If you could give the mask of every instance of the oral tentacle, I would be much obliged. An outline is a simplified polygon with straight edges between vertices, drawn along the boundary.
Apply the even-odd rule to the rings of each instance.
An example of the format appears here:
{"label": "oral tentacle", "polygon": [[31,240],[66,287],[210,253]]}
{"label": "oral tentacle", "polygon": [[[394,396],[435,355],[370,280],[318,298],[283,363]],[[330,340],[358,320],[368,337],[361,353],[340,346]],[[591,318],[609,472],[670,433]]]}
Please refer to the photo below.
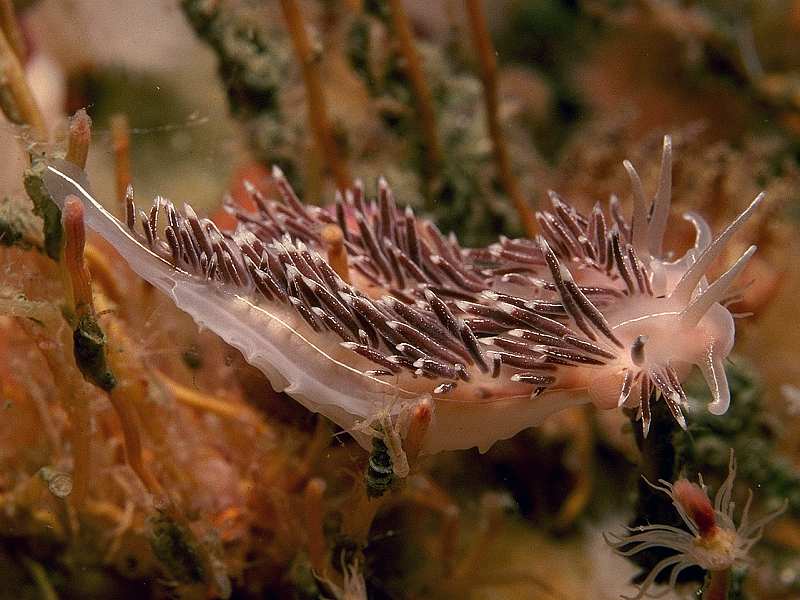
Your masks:
{"label": "oral tentacle", "polygon": [[712,401],[707,408],[709,412],[715,415],[723,415],[727,410],[730,403],[730,391],[724,367],[724,358],[711,346],[707,351],[706,355],[702,361],[697,364],[712,394]]}
{"label": "oral tentacle", "polygon": [[713,241],[713,236],[710,228],[705,219],[698,214],[692,211],[684,213],[683,218],[691,223],[695,230],[695,241],[692,250],[695,254],[695,258],[704,252]]}

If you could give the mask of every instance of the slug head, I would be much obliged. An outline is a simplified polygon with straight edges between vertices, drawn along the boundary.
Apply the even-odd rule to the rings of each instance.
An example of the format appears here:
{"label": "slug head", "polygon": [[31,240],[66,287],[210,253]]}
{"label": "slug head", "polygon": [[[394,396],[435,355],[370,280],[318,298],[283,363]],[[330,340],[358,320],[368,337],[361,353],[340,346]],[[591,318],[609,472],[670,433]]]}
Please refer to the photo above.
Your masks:
{"label": "slug head", "polygon": [[[756,250],[756,246],[750,246],[727,271],[710,285],[706,279],[707,272],[733,236],[752,215],[765,198],[763,192],[713,241],[708,227],[700,217],[689,213],[686,218],[693,223],[697,232],[695,245],[680,260],[668,261],[660,254],[663,231],[663,220],[638,218],[638,237],[636,211],[633,222],[633,238],[649,268],[654,295],[629,296],[608,315],[612,330],[623,346],[611,373],[592,380],[587,387],[591,398],[598,407],[640,406],[645,433],[649,426],[649,401],[653,391],[660,392],[679,424],[685,427],[682,409],[687,400],[679,382],[694,364],[700,369],[712,393],[712,400],[707,409],[714,414],[723,414],[729,406],[730,394],[723,363],[733,347],[735,329],[733,317],[723,304],[731,295],[729,290]],[[634,199],[640,214],[644,200],[635,171],[629,168],[634,184]],[[656,194],[652,215],[662,215],[668,203],[664,195]],[[667,172],[662,163],[661,189],[670,188]],[[668,145],[665,141],[665,156],[668,156]]]}

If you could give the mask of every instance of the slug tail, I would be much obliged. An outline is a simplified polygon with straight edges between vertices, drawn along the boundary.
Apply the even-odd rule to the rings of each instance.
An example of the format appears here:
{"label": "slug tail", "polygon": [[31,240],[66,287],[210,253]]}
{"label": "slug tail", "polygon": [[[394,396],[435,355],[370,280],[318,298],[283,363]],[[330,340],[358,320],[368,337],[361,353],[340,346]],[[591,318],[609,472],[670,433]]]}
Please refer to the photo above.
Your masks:
{"label": "slug tail", "polygon": [[64,160],[54,159],[48,162],[43,178],[48,191],[56,204],[62,208],[68,195],[77,195],[82,201],[85,208],[85,220],[88,227],[95,231],[112,244],[138,274],[163,290],[169,292],[177,276],[188,275],[145,246],[113,215],[95,198],[91,192],[86,173],[74,165]]}

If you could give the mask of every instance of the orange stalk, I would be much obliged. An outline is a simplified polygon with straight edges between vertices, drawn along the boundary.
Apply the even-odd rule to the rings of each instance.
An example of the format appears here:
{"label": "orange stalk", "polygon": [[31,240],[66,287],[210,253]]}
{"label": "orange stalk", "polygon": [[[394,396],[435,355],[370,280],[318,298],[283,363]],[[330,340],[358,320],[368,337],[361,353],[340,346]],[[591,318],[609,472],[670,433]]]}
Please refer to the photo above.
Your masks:
{"label": "orange stalk", "polygon": [[156,376],[169,390],[177,402],[201,411],[209,412],[221,417],[234,420],[245,424],[252,425],[261,433],[267,431],[267,426],[256,412],[245,405],[237,405],[217,399],[198,390],[187,387],[175,381],[162,372],[156,370]]}
{"label": "orange stalk", "polygon": [[126,460],[131,468],[149,492],[158,498],[163,497],[164,492],[159,482],[147,467],[144,462],[139,424],[135,410],[124,387],[117,385],[109,394],[112,405],[119,420],[123,435]]}
{"label": "orange stalk", "polygon": [[[139,354],[126,331],[123,322],[111,313],[106,319],[105,325],[111,342],[108,352],[108,362],[117,379],[117,384],[109,393],[110,400],[119,421],[125,445],[125,457],[129,465],[149,492],[154,495],[159,502],[169,501],[163,488],[145,463],[141,435],[141,427],[137,407],[146,404],[147,378],[140,362],[131,358]],[[109,299],[100,291],[96,296],[97,305],[101,313],[111,312]]]}
{"label": "orange stalk", "polygon": [[338,225],[332,224],[327,224],[321,231],[321,237],[326,250],[328,262],[333,269],[345,282],[350,283],[348,256],[344,243],[344,238],[342,230]]}
{"label": "orange stalk", "polygon": [[432,419],[432,404],[430,400],[425,400],[413,409],[405,441],[405,449],[409,463],[415,462],[421,450],[430,424]]}
{"label": "orange stalk", "polygon": [[[79,328],[85,324],[84,317],[96,322],[94,303],[89,272],[84,261],[85,231],[83,218],[84,210],[82,202],[76,196],[68,196],[62,210],[62,222],[64,229],[64,246],[62,263],[68,273],[71,290],[69,294]],[[148,490],[156,496],[163,496],[163,489],[144,463],[139,426],[127,387],[118,385],[103,361],[101,368],[102,375],[112,377],[100,379],[90,377],[91,381],[109,393],[110,400],[120,423],[125,443],[126,460]],[[108,357],[115,370],[124,373],[130,368],[129,353],[123,356],[114,351]]]}
{"label": "orange stalk", "polygon": [[409,478],[408,485],[404,491],[404,497],[422,507],[427,508],[440,514],[442,519],[440,538],[440,555],[444,572],[449,575],[452,571],[456,556],[461,525],[461,515],[459,507],[449,495],[429,477],[425,475],[415,475]]}
{"label": "orange stalk", "polygon": [[84,208],[82,203],[75,195],[69,195],[66,199],[62,211],[62,223],[64,230],[64,245],[62,257],[62,263],[68,274],[69,285],[68,300],[77,318],[93,313],[93,303],[90,276],[84,261],[85,233],[84,222]]}
{"label": "orange stalk", "polygon": [[46,336],[45,331],[59,331],[58,315],[54,314],[51,320],[46,321],[43,327],[26,318],[18,318],[17,321],[21,327],[34,341],[49,367],[60,402],[66,413],[70,424],[69,436],[72,449],[73,463],[72,475],[73,488],[69,498],[77,510],[82,506],[88,490],[91,473],[91,421],[89,403],[89,387],[78,374],[75,368],[67,329],[63,327],[60,337],[56,339]]}
{"label": "orange stalk", "polygon": [[27,53],[26,44],[17,20],[12,0],[0,0],[0,28],[5,35],[16,56],[21,63],[25,60]]}
{"label": "orange stalk", "polygon": [[119,113],[112,116],[110,122],[113,149],[115,160],[116,197],[119,202],[124,205],[125,200],[128,187],[132,181],[131,172],[130,149],[130,131],[128,119],[125,114]]}
{"label": "orange stalk", "polygon": [[107,295],[112,302],[119,303],[123,300],[123,294],[117,281],[114,269],[107,254],[105,254],[94,245],[87,245],[84,250],[84,258],[89,267],[90,272],[94,283],[99,285],[100,289]]}
{"label": "orange stalk", "polygon": [[351,178],[340,149],[337,144],[332,132],[327,110],[320,74],[319,59],[312,47],[298,2],[294,0],[282,0],[280,2],[296,54],[300,63],[307,97],[308,117],[317,145],[334,177],[338,189],[344,190],[351,186]]}
{"label": "orange stalk", "polygon": [[8,119],[13,123],[30,126],[36,140],[43,141],[47,139],[48,135],[47,127],[42,113],[35,99],[26,79],[24,70],[11,44],[4,33],[0,31],[0,106]]}
{"label": "orange stalk", "polygon": [[284,490],[291,493],[299,491],[303,487],[310,476],[313,469],[321,457],[325,449],[329,447],[331,438],[331,432],[329,427],[324,419],[319,418],[316,423],[315,430],[305,450],[303,458],[299,465],[298,465],[287,474],[282,486]]}
{"label": "orange stalk", "polygon": [[411,26],[402,0],[389,0],[392,22],[399,47],[400,53],[404,61],[403,68],[411,86],[415,101],[430,169],[434,172],[438,169],[442,162],[442,151],[436,126],[435,114],[432,95],[423,71],[421,60],[415,46]]}
{"label": "orange stalk", "polygon": [[326,487],[324,480],[317,478],[313,478],[307,484],[303,493],[305,520],[306,520],[308,553],[312,567],[317,574],[323,575],[326,570],[326,545],[323,526],[324,515],[323,498]]}
{"label": "orange stalk", "polygon": [[518,180],[513,171],[509,154],[499,117],[499,110],[496,54],[488,30],[481,0],[465,0],[469,26],[473,42],[476,49],[486,108],[487,125],[492,142],[496,166],[501,184],[512,201],[519,216],[523,229],[528,236],[533,237],[537,234],[537,226],[534,214],[523,193]]}
{"label": "orange stalk", "polygon": [[119,421],[124,443],[126,461],[145,487],[160,503],[169,502],[164,490],[145,462],[141,436],[140,423],[135,405],[145,403],[146,385],[145,380],[137,367],[136,361],[131,361],[130,357],[134,354],[132,346],[128,339],[123,339],[123,334],[119,320],[109,319],[108,330],[116,345],[109,353],[109,362],[119,382],[109,393],[110,400]]}
{"label": "orange stalk", "polygon": [[490,549],[491,543],[499,537],[505,511],[508,509],[508,498],[500,493],[486,492],[481,499],[480,514],[480,519],[477,530],[477,534],[461,561],[454,570],[452,577],[455,580],[462,580],[478,569]]}
{"label": "orange stalk", "polygon": [[591,495],[594,488],[593,465],[595,447],[592,426],[592,414],[588,406],[581,406],[572,410],[570,414],[572,425],[573,437],[570,444],[570,449],[579,459],[574,461],[577,467],[574,486],[563,502],[555,521],[556,527],[563,529],[570,527],[585,509],[591,499]]}
{"label": "orange stalk", "polygon": [[703,600],[726,600],[728,597],[728,593],[730,585],[731,573],[730,568],[719,571],[710,571],[708,577],[706,585],[703,591]]}
{"label": "orange stalk", "polygon": [[85,169],[91,138],[91,128],[92,122],[85,109],[79,109],[71,119],[69,127],[68,147],[66,160],[74,164],[80,168]]}

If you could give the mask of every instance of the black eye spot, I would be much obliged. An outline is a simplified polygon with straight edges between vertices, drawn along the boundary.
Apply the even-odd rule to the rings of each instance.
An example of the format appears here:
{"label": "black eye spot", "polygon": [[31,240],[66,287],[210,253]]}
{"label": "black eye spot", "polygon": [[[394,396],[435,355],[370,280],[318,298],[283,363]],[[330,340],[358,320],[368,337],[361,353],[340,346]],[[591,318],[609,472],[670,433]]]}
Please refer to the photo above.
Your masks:
{"label": "black eye spot", "polygon": [[647,340],[647,336],[641,335],[636,338],[631,346],[631,358],[634,364],[641,367],[645,361],[645,344]]}

